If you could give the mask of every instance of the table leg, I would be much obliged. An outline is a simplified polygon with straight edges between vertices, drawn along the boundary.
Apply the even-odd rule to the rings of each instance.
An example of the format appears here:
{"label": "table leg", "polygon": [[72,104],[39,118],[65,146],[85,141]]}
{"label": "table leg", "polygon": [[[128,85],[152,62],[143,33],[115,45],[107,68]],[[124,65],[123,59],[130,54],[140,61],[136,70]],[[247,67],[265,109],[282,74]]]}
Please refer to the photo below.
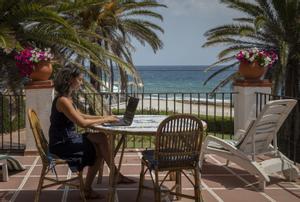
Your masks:
{"label": "table leg", "polygon": [[[122,144],[123,144],[123,149],[125,145],[125,135],[121,135],[121,137],[114,151],[114,155],[116,156]],[[123,153],[123,150],[122,151]]]}
{"label": "table leg", "polygon": [[[122,143],[121,157],[120,155],[120,157],[118,166],[117,170],[118,168],[118,173],[120,173],[122,162],[124,154],[125,148],[125,135],[122,135],[119,144],[120,142],[120,147]],[[119,146],[118,150],[120,148]]]}
{"label": "table leg", "polygon": [[[180,171],[176,171],[176,193],[182,194],[182,184],[181,177],[181,173]],[[177,196],[177,200],[181,200],[181,196]]]}
{"label": "table leg", "polygon": [[[118,201],[118,196],[116,190],[117,179],[118,179],[121,167],[124,154],[125,146],[125,135],[122,135],[120,140],[117,146],[117,148],[115,148],[115,135],[110,135],[109,137],[111,149],[112,152],[111,153],[110,160],[111,158],[110,173],[110,177],[109,182],[110,186],[109,193],[109,202],[114,202]],[[119,164],[116,171],[114,161],[114,159],[121,145],[122,145],[121,155],[119,160]]]}
{"label": "table leg", "polygon": [[115,177],[116,179],[115,172],[114,158],[115,154],[114,155],[115,148],[114,150],[115,146],[114,144],[115,140],[115,135],[111,134],[109,136],[109,143],[111,148],[110,157],[110,163],[109,167],[110,169],[109,186],[109,192],[108,201],[110,202],[114,202],[118,201],[118,197],[116,193],[116,183]]}
{"label": "table leg", "polygon": [[177,172],[174,171],[170,172],[169,179],[171,181],[175,181],[176,179],[176,173]]}

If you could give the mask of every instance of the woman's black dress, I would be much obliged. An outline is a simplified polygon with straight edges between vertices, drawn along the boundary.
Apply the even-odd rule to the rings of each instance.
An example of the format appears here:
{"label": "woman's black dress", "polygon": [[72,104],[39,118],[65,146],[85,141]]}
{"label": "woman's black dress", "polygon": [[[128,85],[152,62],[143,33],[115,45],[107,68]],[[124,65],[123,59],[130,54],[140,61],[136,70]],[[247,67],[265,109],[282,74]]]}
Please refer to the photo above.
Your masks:
{"label": "woman's black dress", "polygon": [[79,134],[76,132],[74,123],[66,117],[63,113],[58,111],[56,107],[56,104],[58,97],[53,100],[50,119],[49,140],[49,152],[56,155],[60,158],[66,160],[72,172],[80,171],[87,165],[91,166],[95,163],[96,155],[95,149],[93,145],[89,140],[86,133],[82,134]]}

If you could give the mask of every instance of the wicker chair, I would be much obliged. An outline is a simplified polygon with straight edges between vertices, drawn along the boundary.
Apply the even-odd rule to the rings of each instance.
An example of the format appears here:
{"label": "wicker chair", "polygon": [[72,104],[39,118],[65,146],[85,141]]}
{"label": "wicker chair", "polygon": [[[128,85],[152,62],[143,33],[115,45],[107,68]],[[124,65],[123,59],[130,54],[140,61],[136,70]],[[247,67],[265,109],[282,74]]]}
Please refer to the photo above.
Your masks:
{"label": "wicker chair", "polygon": [[[59,159],[53,155],[48,152],[48,143],[44,135],[37,115],[34,110],[30,109],[28,109],[28,117],[31,128],[35,139],[36,145],[37,148],[42,161],[42,165],[43,165],[39,182],[37,190],[35,197],[35,202],[39,201],[40,194],[42,189],[60,184],[65,185],[72,186],[80,189],[80,194],[83,202],[87,201],[86,200],[84,194],[84,184],[82,175],[82,171],[77,173],[77,177],[72,178],[67,180],[59,180],[56,175],[56,177],[57,178],[53,178],[46,176],[50,170],[51,170],[55,171],[55,175],[56,173],[55,168],[56,165],[68,164],[65,160]],[[45,185],[44,186],[44,181],[45,179],[50,181],[53,183]],[[79,180],[79,185],[71,182],[75,180]]]}
{"label": "wicker chair", "polygon": [[[183,197],[195,200],[197,202],[202,201],[202,198],[200,188],[200,181],[199,158],[203,136],[203,129],[202,122],[197,118],[191,115],[180,114],[182,115],[173,115],[165,119],[158,128],[156,136],[155,150],[147,150],[142,152],[142,167],[140,175],[139,192],[138,191],[137,201],[141,201],[143,189],[150,189],[154,190],[155,200],[157,202],[161,202],[161,193],[164,193],[174,195],[179,199]],[[184,174],[194,187],[194,196],[182,194],[181,189],[181,173]],[[169,175],[175,172],[176,174],[176,183],[170,190],[162,189],[163,182],[164,183]],[[144,178],[147,171],[149,170],[153,184],[153,188],[144,186]],[[183,170],[193,170],[194,182],[190,178]],[[159,172],[167,172],[163,180],[159,181]]]}

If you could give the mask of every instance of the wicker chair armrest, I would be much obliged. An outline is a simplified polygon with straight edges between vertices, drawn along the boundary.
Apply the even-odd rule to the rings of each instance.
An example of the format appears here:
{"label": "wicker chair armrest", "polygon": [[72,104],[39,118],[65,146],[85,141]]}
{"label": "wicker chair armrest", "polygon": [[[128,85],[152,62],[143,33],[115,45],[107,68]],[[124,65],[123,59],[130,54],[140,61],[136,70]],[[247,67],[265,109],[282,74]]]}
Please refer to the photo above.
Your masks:
{"label": "wicker chair armrest", "polygon": [[59,164],[66,164],[68,162],[66,160],[60,159],[55,159],[55,163],[58,165]]}

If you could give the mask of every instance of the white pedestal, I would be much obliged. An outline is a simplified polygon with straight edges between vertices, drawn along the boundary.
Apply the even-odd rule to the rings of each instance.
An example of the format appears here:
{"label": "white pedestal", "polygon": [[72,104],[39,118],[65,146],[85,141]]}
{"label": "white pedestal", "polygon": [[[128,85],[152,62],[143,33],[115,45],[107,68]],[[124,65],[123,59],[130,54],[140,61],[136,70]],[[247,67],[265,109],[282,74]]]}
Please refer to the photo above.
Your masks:
{"label": "white pedestal", "polygon": [[[32,82],[29,84],[25,86],[26,102],[26,115],[29,108],[33,109],[37,114],[39,118],[45,137],[48,139],[48,132],[50,125],[50,117],[51,111],[52,101],[54,98],[54,91],[53,82],[50,80],[46,81],[42,81]],[[37,150],[35,144],[34,136],[33,136],[27,116],[26,117],[26,147],[25,152],[28,153],[33,152]]]}
{"label": "white pedestal", "polygon": [[249,120],[252,120],[256,118],[256,94],[254,93],[263,93],[270,94],[271,92],[271,88],[272,84],[267,80],[259,81],[253,82],[255,81],[246,81],[240,80],[242,81],[237,81],[233,84],[234,88],[234,92],[238,93],[235,95],[233,100],[234,104],[234,132],[235,132],[239,129],[244,129],[248,126]]}

